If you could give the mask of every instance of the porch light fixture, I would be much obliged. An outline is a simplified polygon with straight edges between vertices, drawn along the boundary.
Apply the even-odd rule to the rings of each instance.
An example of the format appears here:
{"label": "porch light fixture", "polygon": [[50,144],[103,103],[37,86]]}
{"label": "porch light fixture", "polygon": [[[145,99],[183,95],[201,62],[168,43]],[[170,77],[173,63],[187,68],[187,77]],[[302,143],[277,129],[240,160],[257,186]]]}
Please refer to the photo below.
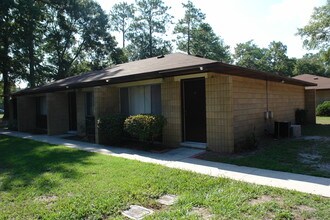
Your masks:
{"label": "porch light fixture", "polygon": [[202,71],[205,69],[201,66],[200,69]]}
{"label": "porch light fixture", "polygon": [[109,79],[107,79],[104,81],[108,83],[109,81]]}
{"label": "porch light fixture", "polygon": [[64,87],[67,89],[70,87],[68,86]]}

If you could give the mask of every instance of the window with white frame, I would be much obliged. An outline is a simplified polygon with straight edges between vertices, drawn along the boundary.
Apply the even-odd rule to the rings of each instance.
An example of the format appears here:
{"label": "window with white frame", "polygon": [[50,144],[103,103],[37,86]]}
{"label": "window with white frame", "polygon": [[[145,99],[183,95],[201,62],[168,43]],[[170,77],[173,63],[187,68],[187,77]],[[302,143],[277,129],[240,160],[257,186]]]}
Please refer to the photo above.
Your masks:
{"label": "window with white frame", "polygon": [[121,106],[121,113],[126,115],[149,114],[149,113],[156,114],[161,114],[161,103],[160,84],[153,85],[137,86],[125,88],[121,88],[120,92]]}

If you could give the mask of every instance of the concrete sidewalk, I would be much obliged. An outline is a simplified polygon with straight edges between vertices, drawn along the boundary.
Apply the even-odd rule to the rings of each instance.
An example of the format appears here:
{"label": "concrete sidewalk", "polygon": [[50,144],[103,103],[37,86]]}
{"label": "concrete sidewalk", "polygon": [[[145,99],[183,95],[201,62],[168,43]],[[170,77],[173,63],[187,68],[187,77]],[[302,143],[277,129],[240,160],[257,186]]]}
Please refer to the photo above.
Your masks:
{"label": "concrete sidewalk", "polygon": [[130,149],[106,146],[70,140],[64,139],[60,136],[34,135],[24,133],[8,131],[2,131],[1,134],[30,139],[60,145],[64,145],[68,147],[91,152],[95,152],[145,162],[158,164],[173,168],[191,171],[216,177],[224,177],[245,182],[282,188],[329,197],[330,197],[330,178],[326,178],[276,171],[267,170],[221,163],[206,161],[193,158],[191,157],[202,152],[204,150],[184,148],[177,148],[165,153],[154,153]]}

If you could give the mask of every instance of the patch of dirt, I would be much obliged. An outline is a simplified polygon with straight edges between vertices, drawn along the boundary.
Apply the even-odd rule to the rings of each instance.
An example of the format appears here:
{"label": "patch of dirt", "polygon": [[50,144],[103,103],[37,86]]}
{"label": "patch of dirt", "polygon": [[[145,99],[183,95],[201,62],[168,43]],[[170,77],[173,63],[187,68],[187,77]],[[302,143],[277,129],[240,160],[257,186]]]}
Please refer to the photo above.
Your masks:
{"label": "patch of dirt", "polygon": [[316,210],[317,209],[304,205],[298,205],[300,206],[296,206],[294,212],[293,210],[294,218],[296,220],[313,220],[316,218],[303,216],[302,213],[307,213],[307,215],[313,214]]}
{"label": "patch of dirt", "polygon": [[194,214],[200,217],[201,219],[206,220],[212,219],[214,216],[207,208],[203,207],[193,207],[190,213],[193,214]]}
{"label": "patch of dirt", "polygon": [[317,166],[316,166],[319,170],[327,172],[330,172],[330,163],[319,163],[321,164],[317,164]]}
{"label": "patch of dirt", "polygon": [[37,201],[41,202],[50,203],[55,202],[58,198],[57,196],[53,195],[49,196],[41,196],[36,198]]}
{"label": "patch of dirt", "polygon": [[301,139],[306,140],[310,140],[325,141],[330,141],[330,137],[318,136],[304,136],[302,137],[301,138]]}
{"label": "patch of dirt", "polygon": [[272,197],[268,195],[262,195],[262,196],[255,199],[250,200],[249,203],[251,205],[256,205],[265,203],[273,201],[275,201],[279,203],[282,203],[283,201],[283,199],[279,197]]}
{"label": "patch of dirt", "polygon": [[300,205],[296,207],[299,211],[306,212],[315,212],[316,210],[316,209],[309,206],[304,205]]}
{"label": "patch of dirt", "polygon": [[153,204],[149,204],[148,208],[153,210],[157,210],[158,211],[166,209],[167,207],[168,206],[157,203],[151,203]]}
{"label": "patch of dirt", "polygon": [[299,153],[299,159],[302,163],[307,164],[314,164],[319,162],[322,158],[322,157],[318,152],[315,152],[311,153]]}

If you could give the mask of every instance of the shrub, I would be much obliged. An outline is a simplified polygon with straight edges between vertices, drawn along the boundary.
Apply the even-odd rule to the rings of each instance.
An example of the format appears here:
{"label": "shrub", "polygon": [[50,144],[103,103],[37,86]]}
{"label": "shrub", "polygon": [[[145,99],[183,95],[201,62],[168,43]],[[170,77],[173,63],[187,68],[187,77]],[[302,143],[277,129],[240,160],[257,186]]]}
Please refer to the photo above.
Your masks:
{"label": "shrub", "polygon": [[306,121],[306,110],[302,109],[296,109],[295,114],[295,120],[296,124],[300,125],[304,125]]}
{"label": "shrub", "polygon": [[99,133],[100,141],[101,144],[108,144],[110,145],[115,144],[119,144],[123,141],[124,135],[124,131],[123,127],[125,119],[125,116],[120,114],[113,114],[115,115],[111,115],[104,117],[98,119],[97,124]]}
{"label": "shrub", "polygon": [[255,126],[253,130],[253,131],[246,136],[245,139],[246,140],[239,141],[239,142],[235,144],[235,153],[239,153],[252,151],[257,149],[259,145],[259,140],[255,132]]}
{"label": "shrub", "polygon": [[258,148],[259,142],[255,133],[255,128],[254,126],[253,132],[249,133],[251,134],[247,136],[246,139],[244,147],[242,147],[242,150],[253,150]]}
{"label": "shrub", "polygon": [[316,115],[319,116],[330,116],[330,101],[327,101],[323,102],[324,103],[318,105],[316,109]]}
{"label": "shrub", "polygon": [[140,115],[131,116],[126,119],[124,123],[124,130],[133,137],[137,138],[140,141],[145,142],[149,142],[153,143],[156,138],[161,137],[164,125],[166,124],[166,120],[163,116],[159,115],[144,114],[140,114]]}

